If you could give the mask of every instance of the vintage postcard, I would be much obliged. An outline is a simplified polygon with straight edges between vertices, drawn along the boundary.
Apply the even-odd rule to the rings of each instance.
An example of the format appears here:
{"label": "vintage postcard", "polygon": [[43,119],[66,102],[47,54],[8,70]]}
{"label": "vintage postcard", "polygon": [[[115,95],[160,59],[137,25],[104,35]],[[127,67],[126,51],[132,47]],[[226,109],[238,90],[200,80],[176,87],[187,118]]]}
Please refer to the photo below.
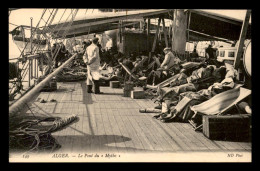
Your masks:
{"label": "vintage postcard", "polygon": [[9,42],[9,163],[35,162],[39,163],[50,162],[252,162],[251,119],[251,9],[245,9],[119,9],[102,8],[98,9],[44,8],[9,8],[8,14]]}

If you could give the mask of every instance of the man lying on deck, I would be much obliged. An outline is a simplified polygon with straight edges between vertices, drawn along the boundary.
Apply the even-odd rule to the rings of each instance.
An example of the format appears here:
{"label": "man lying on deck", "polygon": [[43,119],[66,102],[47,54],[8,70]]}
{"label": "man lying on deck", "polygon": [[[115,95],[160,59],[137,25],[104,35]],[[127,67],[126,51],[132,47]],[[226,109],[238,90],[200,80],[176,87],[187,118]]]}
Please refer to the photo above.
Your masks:
{"label": "man lying on deck", "polygon": [[[233,67],[226,64],[224,68],[224,66],[217,68],[212,71],[213,65],[209,66],[206,68],[202,68],[195,70],[191,76],[187,78],[188,84],[184,84],[180,86],[176,86],[172,88],[168,88],[165,93],[162,89],[160,93],[164,96],[163,99],[166,104],[168,112],[160,114],[154,117],[163,121],[170,121],[174,119],[179,121],[186,122],[192,117],[193,113],[189,110],[189,106],[195,105],[199,104],[208,99],[209,99],[215,95],[224,91],[231,89],[235,86],[234,81],[237,74]],[[206,79],[212,77],[214,78],[200,82],[194,80]]]}

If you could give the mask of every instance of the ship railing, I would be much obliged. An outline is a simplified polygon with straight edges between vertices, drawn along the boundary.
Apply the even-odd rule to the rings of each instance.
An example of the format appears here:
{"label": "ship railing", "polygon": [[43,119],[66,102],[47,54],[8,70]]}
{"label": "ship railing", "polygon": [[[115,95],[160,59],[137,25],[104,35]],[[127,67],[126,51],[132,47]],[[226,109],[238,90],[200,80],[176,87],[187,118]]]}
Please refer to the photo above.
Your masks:
{"label": "ship railing", "polygon": [[[9,80],[10,85],[9,90],[10,100],[13,100],[14,96],[16,96],[16,92],[15,94],[14,91],[18,91],[20,92],[27,88],[29,89],[34,83],[31,81],[36,80],[43,74],[43,72],[39,73],[39,71],[42,71],[43,67],[43,55],[37,54],[33,55],[29,55],[22,58],[18,58],[10,59],[9,62],[15,61],[12,63],[15,63],[17,70],[18,76],[14,79]],[[17,90],[17,88],[18,84],[22,84],[22,90]],[[19,66],[22,65],[22,67]]]}
{"label": "ship railing", "polygon": [[37,93],[54,77],[64,69],[67,65],[71,63],[73,59],[77,56],[77,54],[73,54],[69,59],[56,69],[45,78],[39,83],[37,84],[30,90],[16,101],[12,104],[9,107],[9,115],[10,117],[14,116],[23,108],[25,104],[31,100],[36,94]]}

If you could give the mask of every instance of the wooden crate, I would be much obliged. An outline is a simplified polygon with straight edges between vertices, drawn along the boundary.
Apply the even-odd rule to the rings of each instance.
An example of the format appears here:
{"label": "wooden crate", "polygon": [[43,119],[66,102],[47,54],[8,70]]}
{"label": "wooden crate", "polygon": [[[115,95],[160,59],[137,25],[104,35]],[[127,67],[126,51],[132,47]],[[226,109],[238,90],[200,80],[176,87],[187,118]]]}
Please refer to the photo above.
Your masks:
{"label": "wooden crate", "polygon": [[242,115],[226,115],[222,116],[216,115],[203,115],[202,124],[203,122],[203,134],[208,138],[214,140],[245,140],[250,138],[250,133],[251,129],[250,128],[251,123],[251,119],[250,115],[244,114],[240,114]]}
{"label": "wooden crate", "polygon": [[145,97],[145,91],[143,90],[132,90],[131,93],[131,98],[134,99],[144,99]]}
{"label": "wooden crate", "polygon": [[129,91],[133,90],[134,86],[134,83],[132,82],[125,82],[124,87],[125,90],[131,90]]}
{"label": "wooden crate", "polygon": [[123,89],[123,97],[131,97],[131,90],[127,90]]}
{"label": "wooden crate", "polygon": [[110,81],[110,87],[113,88],[119,88],[120,86],[120,82],[118,81]]}

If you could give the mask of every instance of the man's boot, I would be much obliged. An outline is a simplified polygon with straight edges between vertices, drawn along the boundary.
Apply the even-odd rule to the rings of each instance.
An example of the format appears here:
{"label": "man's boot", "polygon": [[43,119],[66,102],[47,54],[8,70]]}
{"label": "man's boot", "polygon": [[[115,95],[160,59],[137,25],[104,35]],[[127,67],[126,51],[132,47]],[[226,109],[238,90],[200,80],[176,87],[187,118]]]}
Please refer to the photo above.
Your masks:
{"label": "man's boot", "polygon": [[94,93],[97,94],[103,94],[103,92],[100,92],[100,87],[99,82],[100,81],[96,80],[94,82]]}
{"label": "man's boot", "polygon": [[87,85],[87,92],[89,93],[93,93],[92,89],[92,85]]}

